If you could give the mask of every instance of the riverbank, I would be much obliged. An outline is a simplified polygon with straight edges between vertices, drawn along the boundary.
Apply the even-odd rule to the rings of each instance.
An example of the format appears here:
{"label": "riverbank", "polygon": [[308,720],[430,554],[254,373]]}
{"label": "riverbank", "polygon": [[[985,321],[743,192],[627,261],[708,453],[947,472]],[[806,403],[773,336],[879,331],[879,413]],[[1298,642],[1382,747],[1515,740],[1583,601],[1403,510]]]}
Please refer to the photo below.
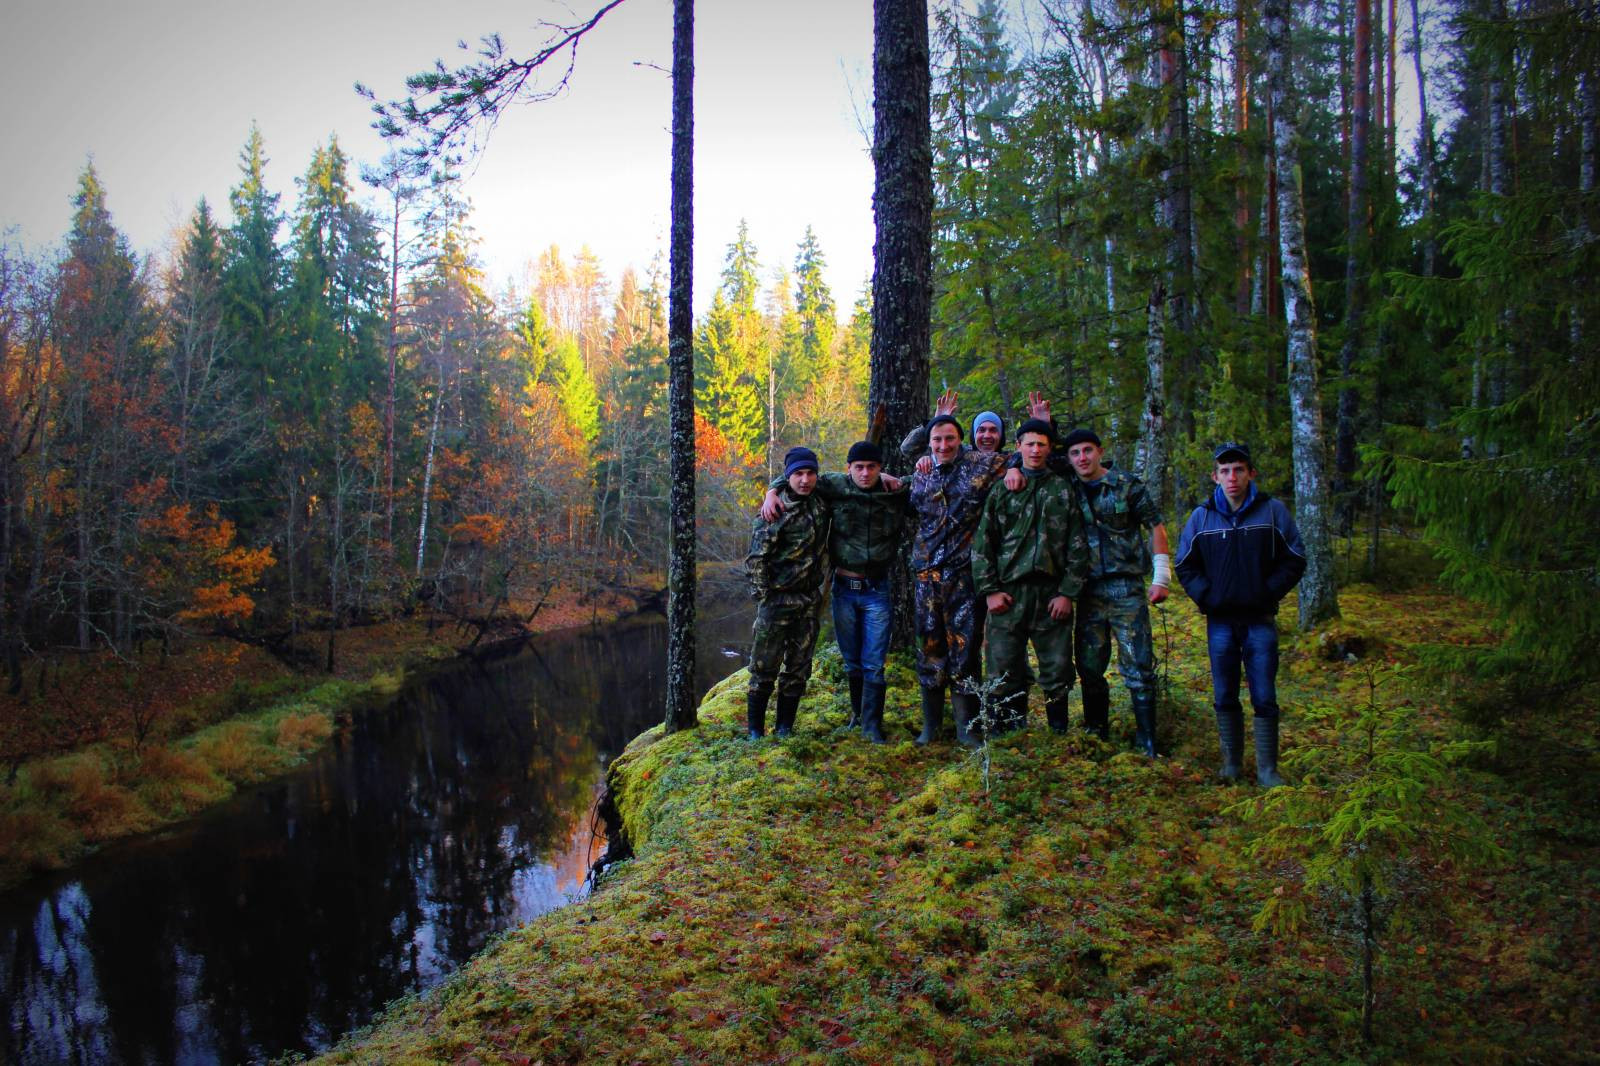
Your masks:
{"label": "riverbank", "polygon": [[[1248,860],[1250,788],[1212,784],[1215,740],[1200,622],[1185,603],[1159,610],[1155,637],[1167,671],[1161,740],[1171,757],[1152,764],[1126,751],[1131,725],[1119,690],[1113,744],[1043,731],[1036,692],[1030,732],[993,744],[987,784],[980,762],[948,744],[914,748],[916,685],[904,661],[891,668],[888,720],[894,744],[876,749],[843,732],[844,702],[837,656],[822,652],[793,740],[743,741],[743,672],[716,687],[702,705],[700,729],[666,737],[656,728],[637,739],[612,769],[620,814],[637,856],[609,875],[603,892],[514,932],[427,996],[395,1004],[381,1024],[334,1049],[323,1062],[458,1063],[751,1061],[1114,1062],[1580,1061],[1600,1040],[1593,999],[1600,975],[1595,879],[1600,853],[1594,699],[1569,702],[1559,727],[1543,715],[1513,716],[1500,730],[1501,750],[1452,767],[1437,796],[1484,817],[1509,858],[1477,869],[1425,853],[1404,864],[1377,957],[1378,1012],[1374,1046],[1359,1041],[1360,981],[1345,904],[1331,897],[1303,898],[1313,917],[1292,935],[1257,930],[1253,920],[1265,900],[1298,894],[1299,867]],[[1455,703],[1468,696],[1408,672],[1423,644],[1472,644],[1486,639],[1470,606],[1426,588],[1395,594],[1360,585],[1342,591],[1345,618],[1331,638],[1285,638],[1281,686],[1287,751],[1331,745],[1329,717],[1307,711],[1354,706],[1378,679],[1385,699],[1410,710],[1428,747],[1457,734]]]}
{"label": "riverbank", "polygon": [[[639,594],[618,590],[584,596],[553,594],[528,623],[475,640],[477,629],[459,629],[451,620],[417,616],[339,632],[334,672],[298,670],[261,649],[220,638],[197,639],[164,655],[154,648],[132,665],[103,654],[40,671],[37,683],[20,697],[0,697],[8,780],[0,785],[0,889],[10,888],[35,873],[64,868],[94,848],[188,818],[232,796],[237,789],[286,772],[319,748],[352,714],[393,697],[410,671],[456,657],[469,647],[483,655],[500,642],[518,645],[532,635],[613,620],[640,608]],[[325,634],[309,634],[306,648],[325,646]],[[19,753],[60,748],[27,759]]]}

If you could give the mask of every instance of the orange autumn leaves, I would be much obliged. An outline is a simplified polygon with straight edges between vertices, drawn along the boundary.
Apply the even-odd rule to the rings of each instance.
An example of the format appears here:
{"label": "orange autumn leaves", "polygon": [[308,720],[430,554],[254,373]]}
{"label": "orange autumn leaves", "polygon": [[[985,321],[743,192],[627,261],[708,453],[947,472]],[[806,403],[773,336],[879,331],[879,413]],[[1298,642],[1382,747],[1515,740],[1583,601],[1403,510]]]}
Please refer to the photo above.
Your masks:
{"label": "orange autumn leaves", "polygon": [[165,479],[158,479],[131,492],[135,503],[148,502],[154,506],[137,523],[145,538],[138,564],[145,589],[167,604],[175,621],[242,622],[252,614],[256,603],[248,591],[275,562],[271,547],[251,548],[237,545],[235,523],[221,516],[213,504],[200,513],[189,503],[157,503],[166,493]]}

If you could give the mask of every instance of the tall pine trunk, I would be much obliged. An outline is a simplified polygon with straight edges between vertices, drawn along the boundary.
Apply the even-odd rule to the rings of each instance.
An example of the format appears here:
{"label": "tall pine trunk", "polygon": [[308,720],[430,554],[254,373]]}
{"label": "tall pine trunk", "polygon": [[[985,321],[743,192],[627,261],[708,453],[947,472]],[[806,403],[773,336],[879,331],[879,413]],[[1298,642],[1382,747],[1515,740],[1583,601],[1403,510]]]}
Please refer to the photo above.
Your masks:
{"label": "tall pine trunk", "polygon": [[1423,274],[1428,277],[1434,276],[1437,253],[1437,242],[1434,219],[1434,202],[1437,180],[1433,134],[1427,100],[1423,63],[1423,49],[1418,0],[1410,0],[1411,7],[1413,56],[1417,87],[1419,110],[1418,149],[1420,181],[1422,186],[1424,219]]}
{"label": "tall pine trunk", "polygon": [[1158,35],[1157,56],[1164,111],[1161,139],[1166,166],[1162,175],[1162,220],[1167,240],[1167,297],[1177,344],[1167,343],[1169,370],[1176,354],[1177,380],[1172,391],[1170,417],[1176,429],[1192,438],[1194,427],[1194,391],[1199,373],[1196,329],[1195,261],[1189,141],[1188,62],[1183,0],[1164,0],[1153,28]]}
{"label": "tall pine trunk", "polygon": [[1299,587],[1299,624],[1305,629],[1338,614],[1332,555],[1322,419],[1319,390],[1315,314],[1304,228],[1304,210],[1298,150],[1297,110],[1291,97],[1290,0],[1266,0],[1264,12],[1269,41],[1269,76],[1273,115],[1276,168],[1279,176],[1279,216],[1293,455],[1296,517],[1307,556],[1307,569]]}
{"label": "tall pine trunk", "polygon": [[[928,22],[926,0],[874,0],[874,210],[875,230],[869,394],[870,435],[894,443],[925,419],[928,400],[932,263],[932,218],[933,200]],[[912,630],[909,582],[900,579],[895,590],[895,631],[897,643],[908,641]],[[904,463],[895,447],[884,448],[892,472],[905,472]]]}
{"label": "tall pine trunk", "polygon": [[1364,355],[1369,235],[1368,174],[1373,95],[1372,91],[1371,4],[1382,0],[1355,0],[1349,161],[1347,211],[1345,296],[1346,300],[1346,329],[1341,352],[1333,493],[1338,501],[1339,527],[1348,532],[1353,518],[1352,482],[1356,465],[1355,426],[1360,401],[1354,375]]}
{"label": "tall pine trunk", "polygon": [[673,0],[671,215],[669,260],[668,375],[670,422],[669,465],[670,483],[670,528],[668,578],[668,641],[666,729],[668,733],[697,726],[694,683],[695,669],[696,564],[695,452],[692,294],[693,222],[693,150],[694,0]]}

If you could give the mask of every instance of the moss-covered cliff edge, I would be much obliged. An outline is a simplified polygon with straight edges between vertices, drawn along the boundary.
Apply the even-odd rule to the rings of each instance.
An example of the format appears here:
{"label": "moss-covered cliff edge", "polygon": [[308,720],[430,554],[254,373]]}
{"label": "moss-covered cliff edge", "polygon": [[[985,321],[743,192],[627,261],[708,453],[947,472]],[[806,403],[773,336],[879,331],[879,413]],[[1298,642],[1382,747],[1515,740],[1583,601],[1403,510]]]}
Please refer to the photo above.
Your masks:
{"label": "moss-covered cliff edge", "polygon": [[[1490,820],[1513,858],[1499,870],[1469,872],[1426,860],[1412,872],[1420,902],[1397,910],[1380,954],[1379,1041],[1367,1050],[1358,1041],[1359,986],[1336,903],[1293,938],[1255,932],[1251,920],[1264,898],[1295,887],[1294,868],[1259,869],[1241,853],[1248,830],[1233,807],[1252,790],[1211,784],[1214,736],[1198,619],[1170,607],[1156,629],[1169,669],[1161,743],[1173,756],[1153,764],[1124,750],[1131,723],[1119,705],[1113,744],[1046,732],[1034,707],[1031,731],[996,743],[987,795],[978,763],[948,742],[923,750],[910,745],[917,689],[903,664],[892,671],[888,720],[895,743],[877,749],[846,733],[836,657],[823,654],[792,740],[743,741],[743,673],[726,680],[706,697],[698,731],[640,736],[614,766],[617,804],[637,856],[608,876],[603,892],[508,935],[433,993],[394,1005],[379,1024],[328,1053],[326,1062],[1109,1062],[1578,1061],[1600,1038],[1593,997],[1599,978],[1593,790],[1593,707],[1583,711],[1587,750],[1550,780],[1530,778],[1506,758],[1458,770],[1451,787]],[[1413,642],[1481,640],[1464,605],[1430,592],[1382,595],[1363,588],[1345,590],[1341,638],[1361,656],[1321,655],[1315,637],[1285,643],[1285,749],[1318,740],[1294,709],[1355,698],[1367,675],[1408,661]],[[1401,680],[1389,689],[1441,733],[1452,729],[1441,692]]]}

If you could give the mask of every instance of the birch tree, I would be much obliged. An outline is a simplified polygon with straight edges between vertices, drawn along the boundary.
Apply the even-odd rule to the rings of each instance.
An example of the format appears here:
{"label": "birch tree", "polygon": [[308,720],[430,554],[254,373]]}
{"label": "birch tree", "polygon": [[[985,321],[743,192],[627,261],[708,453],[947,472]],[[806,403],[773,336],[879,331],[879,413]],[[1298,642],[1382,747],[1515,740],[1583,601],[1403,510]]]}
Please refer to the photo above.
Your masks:
{"label": "birch tree", "polygon": [[1268,35],[1270,92],[1275,123],[1274,147],[1278,186],[1278,204],[1282,284],[1287,332],[1287,360],[1294,475],[1296,519],[1307,554],[1307,570],[1299,586],[1299,624],[1306,629],[1338,614],[1332,555],[1318,363],[1315,310],[1308,261],[1298,142],[1298,120],[1291,75],[1291,24],[1289,0],[1265,0],[1264,15]]}

